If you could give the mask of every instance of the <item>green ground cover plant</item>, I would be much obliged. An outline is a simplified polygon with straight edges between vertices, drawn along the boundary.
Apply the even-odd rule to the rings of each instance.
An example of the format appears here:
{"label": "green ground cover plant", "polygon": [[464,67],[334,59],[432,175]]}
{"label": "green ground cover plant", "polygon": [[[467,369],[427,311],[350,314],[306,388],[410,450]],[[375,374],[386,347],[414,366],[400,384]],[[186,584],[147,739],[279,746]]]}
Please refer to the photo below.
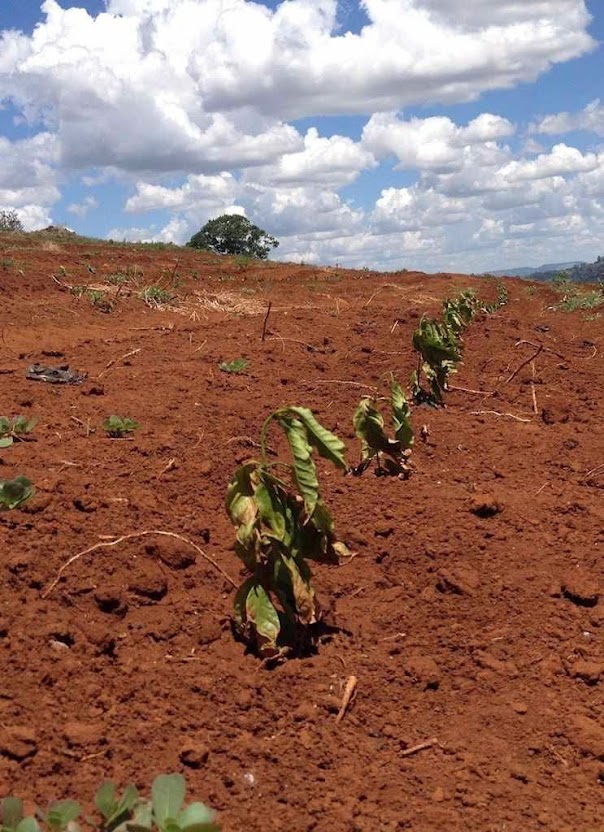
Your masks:
{"label": "green ground cover plant", "polygon": [[249,365],[249,361],[243,357],[239,357],[230,361],[223,361],[219,363],[219,369],[224,372],[232,374],[243,374]]}
{"label": "green ground cover plant", "polygon": [[0,416],[0,449],[8,447],[16,440],[24,440],[33,430],[37,423],[37,419],[29,419],[25,416],[8,417]]}
{"label": "green ground cover plant", "polygon": [[116,415],[111,415],[103,421],[103,427],[107,434],[112,438],[123,438],[134,432],[140,426],[137,421],[129,417],[124,417]]}
{"label": "green ground cover plant", "polygon": [[[263,424],[260,437],[261,460],[250,460],[237,469],[229,485],[226,498],[226,510],[236,529],[235,551],[247,570],[248,576],[238,589],[234,601],[234,622],[236,631],[252,649],[264,658],[303,653],[313,646],[322,611],[315,595],[309,561],[336,564],[340,555],[348,553],[346,547],[336,540],[333,520],[321,497],[317,472],[313,458],[314,451],[344,472],[348,471],[343,442],[320,423],[308,408],[287,406],[270,414]],[[270,462],[267,447],[267,434],[273,424],[279,426],[285,434],[293,460],[293,465],[280,460]]]}
{"label": "green ground cover plant", "polygon": [[46,811],[39,809],[32,815],[25,815],[23,803],[19,798],[7,797],[0,801],[0,832],[80,832],[82,820],[86,826],[100,832],[189,832],[218,832],[214,813],[200,801],[185,805],[186,785],[184,777],[179,774],[163,774],[153,780],[150,799],[142,798],[135,786],[127,786],[119,797],[115,785],[110,781],[104,781],[96,793],[95,804],[100,818],[83,817],[81,805],[74,800],[68,799],[51,803]]}
{"label": "green ground cover plant", "polygon": [[0,480],[0,509],[6,509],[11,510],[17,508],[29,499],[35,494],[35,489],[29,479],[22,475],[18,475],[14,480]]}

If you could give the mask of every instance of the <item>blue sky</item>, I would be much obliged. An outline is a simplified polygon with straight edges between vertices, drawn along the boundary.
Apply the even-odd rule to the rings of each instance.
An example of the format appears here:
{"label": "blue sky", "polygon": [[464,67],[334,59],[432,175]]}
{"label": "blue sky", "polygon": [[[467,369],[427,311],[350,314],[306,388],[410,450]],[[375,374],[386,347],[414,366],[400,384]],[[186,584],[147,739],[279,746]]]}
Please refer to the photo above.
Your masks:
{"label": "blue sky", "polygon": [[524,0],[473,0],[297,0],[254,3],[243,0],[4,0],[0,11],[0,208],[16,209],[28,229],[62,223],[83,234],[120,239],[154,239],[184,242],[210,218],[224,212],[241,212],[279,238],[278,259],[357,266],[477,271],[570,259],[591,260],[604,252],[604,102],[599,101],[603,73],[604,9],[598,0]]}

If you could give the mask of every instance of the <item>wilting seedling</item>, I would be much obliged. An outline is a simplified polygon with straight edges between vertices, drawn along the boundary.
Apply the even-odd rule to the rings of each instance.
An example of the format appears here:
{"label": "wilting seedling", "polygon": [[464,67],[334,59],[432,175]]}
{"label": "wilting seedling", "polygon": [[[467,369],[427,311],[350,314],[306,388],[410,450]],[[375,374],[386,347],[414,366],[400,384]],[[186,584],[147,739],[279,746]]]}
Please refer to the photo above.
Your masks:
{"label": "wilting seedling", "polygon": [[[288,406],[273,412],[265,421],[260,436],[261,459],[249,461],[237,469],[229,485],[226,500],[227,512],[237,529],[235,550],[250,575],[238,589],[234,602],[234,623],[236,629],[246,642],[262,656],[267,658],[308,650],[316,636],[316,625],[323,617],[312,583],[308,560],[337,564],[339,555],[348,553],[346,547],[336,540],[332,518],[321,498],[317,473],[313,457],[314,450],[344,472],[348,470],[342,441],[320,424],[308,408]],[[266,446],[267,433],[273,423],[279,425],[285,433],[294,463],[269,462]],[[276,475],[275,469],[283,471],[288,480]]]}
{"label": "wilting seedling", "polygon": [[410,408],[399,383],[392,377],[390,399],[394,439],[389,438],[384,429],[384,419],[379,409],[379,402],[386,399],[375,397],[363,397],[358,406],[353,417],[353,423],[356,434],[361,441],[361,463],[353,469],[353,473],[358,475],[363,473],[374,459],[377,464],[377,473],[386,473],[399,476],[406,479],[412,471],[409,460],[414,439],[413,430],[410,419]]}
{"label": "wilting seedling", "polygon": [[[462,361],[462,345],[457,335],[443,323],[427,317],[422,317],[419,326],[414,333],[412,341],[414,349],[418,354],[418,366],[411,379],[413,400],[417,404],[427,403],[433,406],[440,406],[444,405],[443,393],[448,389],[448,380],[449,374],[456,371],[456,365]],[[422,374],[426,380],[429,389],[422,387]]]}

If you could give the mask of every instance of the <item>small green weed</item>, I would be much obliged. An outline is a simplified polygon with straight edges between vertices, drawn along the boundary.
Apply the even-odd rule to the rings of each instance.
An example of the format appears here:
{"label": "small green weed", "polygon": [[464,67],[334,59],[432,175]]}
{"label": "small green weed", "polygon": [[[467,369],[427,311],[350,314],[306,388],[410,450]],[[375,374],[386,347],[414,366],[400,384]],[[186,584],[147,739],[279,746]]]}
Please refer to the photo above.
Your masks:
{"label": "small green weed", "polygon": [[12,258],[7,257],[3,257],[0,261],[0,267],[4,271],[8,271],[17,264]]}
{"label": "small green weed", "polygon": [[138,422],[128,417],[123,417],[116,415],[108,416],[103,423],[103,427],[106,433],[112,438],[123,438],[129,434],[133,433],[140,426]]}
{"label": "small green weed", "polygon": [[13,418],[0,416],[0,448],[6,448],[13,444],[13,440],[23,440],[28,434],[32,432],[37,423],[36,419],[29,419],[24,416],[18,416]]}
{"label": "small green weed", "polygon": [[7,509],[12,509],[16,508],[29,499],[35,494],[35,489],[29,479],[22,475],[18,475],[15,479],[0,481],[0,508]]}
{"label": "small green weed", "polygon": [[249,365],[249,361],[242,357],[238,357],[230,361],[223,361],[218,364],[220,370],[230,374],[243,374]]}

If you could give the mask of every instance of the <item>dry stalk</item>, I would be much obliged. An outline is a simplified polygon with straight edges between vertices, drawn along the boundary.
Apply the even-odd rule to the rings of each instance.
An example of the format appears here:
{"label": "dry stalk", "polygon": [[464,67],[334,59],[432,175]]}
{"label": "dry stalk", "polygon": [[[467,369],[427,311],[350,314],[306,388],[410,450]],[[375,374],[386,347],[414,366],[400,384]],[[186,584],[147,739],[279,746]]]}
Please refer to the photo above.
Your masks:
{"label": "dry stalk", "polygon": [[64,572],[74,563],[82,557],[95,551],[100,549],[113,547],[127,540],[139,539],[143,537],[155,535],[169,537],[180,541],[191,547],[205,560],[213,566],[233,587],[237,587],[236,582],[208,555],[198,546],[194,543],[186,538],[176,533],[162,530],[147,530],[139,532],[131,533],[120,537],[110,542],[105,542],[96,544],[70,557],[60,568],[56,576],[41,596],[45,600],[57,585]]}
{"label": "dry stalk", "polygon": [[358,680],[354,675],[351,675],[348,680],[345,687],[342,699],[342,703],[339,711],[336,717],[336,725],[341,722],[356,696],[356,692]]}
{"label": "dry stalk", "polygon": [[508,417],[520,422],[527,423],[532,422],[532,419],[528,419],[520,417],[511,413],[504,413],[492,410],[483,410],[479,411],[470,411],[469,414],[472,415],[494,415],[500,417]]}
{"label": "dry stalk", "polygon": [[401,757],[407,757],[415,754],[419,752],[433,747],[438,744],[438,739],[434,737],[428,740],[406,749],[401,752]]}
{"label": "dry stalk", "polygon": [[112,367],[119,361],[123,361],[130,357],[140,353],[142,348],[137,348],[130,351],[120,357],[113,359],[107,363],[104,369],[100,372],[96,378],[97,380],[102,378],[108,371]]}

